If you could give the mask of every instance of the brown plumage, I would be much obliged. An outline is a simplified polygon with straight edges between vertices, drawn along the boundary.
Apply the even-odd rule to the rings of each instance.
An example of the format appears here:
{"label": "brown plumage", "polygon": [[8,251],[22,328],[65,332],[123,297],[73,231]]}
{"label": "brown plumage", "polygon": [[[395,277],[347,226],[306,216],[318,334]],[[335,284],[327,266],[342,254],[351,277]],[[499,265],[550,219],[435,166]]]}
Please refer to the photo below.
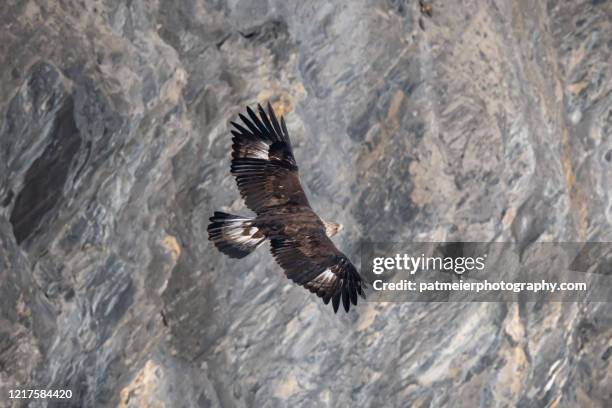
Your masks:
{"label": "brown plumage", "polygon": [[234,258],[241,258],[249,254],[266,241],[270,242],[272,254],[289,279],[321,297],[326,305],[331,301],[336,313],[341,301],[346,312],[350,309],[350,304],[357,305],[357,295],[365,298],[365,284],[356,269],[344,254],[340,252],[329,238],[341,228],[339,224],[322,221],[312,209],[299,180],[298,169],[293,153],[284,118],[277,119],[272,108],[268,103],[268,113],[258,104],[259,117],[248,107],[247,116],[240,114],[243,125],[232,122],[233,146],[231,172],[235,178],[240,192],[248,208],[255,212],[255,217],[236,216],[216,211],[208,228],[209,238],[220,251]]}

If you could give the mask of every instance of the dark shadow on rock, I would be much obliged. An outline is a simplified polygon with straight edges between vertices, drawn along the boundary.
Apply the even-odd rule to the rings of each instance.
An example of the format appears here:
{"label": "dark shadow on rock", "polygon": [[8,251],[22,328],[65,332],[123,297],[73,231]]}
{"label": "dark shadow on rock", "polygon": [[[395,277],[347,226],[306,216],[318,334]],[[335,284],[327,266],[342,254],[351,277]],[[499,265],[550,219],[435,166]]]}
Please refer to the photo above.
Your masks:
{"label": "dark shadow on rock", "polygon": [[45,217],[55,206],[62,194],[63,187],[73,158],[78,151],[81,144],[81,139],[74,120],[74,106],[72,98],[68,98],[61,110],[57,114],[55,126],[51,136],[52,141],[42,154],[27,171],[23,188],[18,195],[10,219],[17,242],[21,244],[31,233],[37,229]]}

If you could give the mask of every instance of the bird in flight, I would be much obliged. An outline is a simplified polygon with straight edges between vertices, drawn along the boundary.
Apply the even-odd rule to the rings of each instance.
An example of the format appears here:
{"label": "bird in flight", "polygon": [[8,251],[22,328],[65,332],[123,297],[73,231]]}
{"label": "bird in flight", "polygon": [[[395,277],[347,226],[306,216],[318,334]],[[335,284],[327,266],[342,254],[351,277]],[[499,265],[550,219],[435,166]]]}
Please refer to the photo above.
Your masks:
{"label": "bird in flight", "polygon": [[337,223],[323,221],[312,209],[299,180],[298,170],[284,118],[277,119],[272,107],[268,102],[268,113],[258,104],[258,115],[247,106],[247,116],[239,114],[242,124],[231,122],[233,138],[231,172],[235,178],[241,195],[247,205],[256,215],[251,217],[233,215],[217,211],[210,219],[208,230],[209,238],[220,251],[232,258],[244,258],[268,239],[273,257],[284,270],[287,277],[321,298],[326,305],[331,301],[335,313],[341,302],[347,313],[351,303],[356,306],[358,294],[364,299],[366,284],[348,258],[338,250],[330,239],[343,227]]}

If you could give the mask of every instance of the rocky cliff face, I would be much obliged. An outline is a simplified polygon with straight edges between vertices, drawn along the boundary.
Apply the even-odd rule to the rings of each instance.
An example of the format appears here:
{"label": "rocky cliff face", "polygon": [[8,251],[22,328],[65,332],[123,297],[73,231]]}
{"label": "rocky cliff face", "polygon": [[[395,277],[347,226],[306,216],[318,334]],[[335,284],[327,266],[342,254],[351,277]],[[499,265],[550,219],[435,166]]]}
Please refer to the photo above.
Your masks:
{"label": "rocky cliff face", "polygon": [[[363,240],[509,240],[528,245],[535,241],[612,241],[612,3],[608,1],[434,1],[431,18],[420,11],[418,1],[364,0],[289,2],[282,1],[6,0],[0,15],[0,384],[6,387],[72,388],[74,395],[68,406],[304,406],[487,406],[554,407],[611,405],[612,306],[607,303],[471,303],[363,304],[347,315],[335,315],[312,295],[290,283],[265,249],[240,261],[226,259],[207,242],[206,220],[216,208],[246,214],[229,171],[230,137],[227,124],[247,105],[270,100],[286,118],[304,183],[316,211],[346,227],[336,243],[357,263]],[[60,406],[59,401],[39,400],[31,406]]]}

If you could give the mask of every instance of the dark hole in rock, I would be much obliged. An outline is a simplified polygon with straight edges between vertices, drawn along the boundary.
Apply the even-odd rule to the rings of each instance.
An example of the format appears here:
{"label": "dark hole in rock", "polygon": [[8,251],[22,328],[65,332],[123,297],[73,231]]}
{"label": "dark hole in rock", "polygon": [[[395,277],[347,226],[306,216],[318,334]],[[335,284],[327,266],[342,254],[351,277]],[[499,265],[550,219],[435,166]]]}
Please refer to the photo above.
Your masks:
{"label": "dark hole in rock", "polygon": [[73,101],[70,97],[57,115],[56,122],[51,137],[52,141],[42,154],[27,171],[23,188],[17,197],[10,219],[17,242],[20,244],[36,230],[45,216],[57,203],[61,196],[64,184],[73,158],[79,149],[81,142],[78,130],[74,121],[74,110]]}

